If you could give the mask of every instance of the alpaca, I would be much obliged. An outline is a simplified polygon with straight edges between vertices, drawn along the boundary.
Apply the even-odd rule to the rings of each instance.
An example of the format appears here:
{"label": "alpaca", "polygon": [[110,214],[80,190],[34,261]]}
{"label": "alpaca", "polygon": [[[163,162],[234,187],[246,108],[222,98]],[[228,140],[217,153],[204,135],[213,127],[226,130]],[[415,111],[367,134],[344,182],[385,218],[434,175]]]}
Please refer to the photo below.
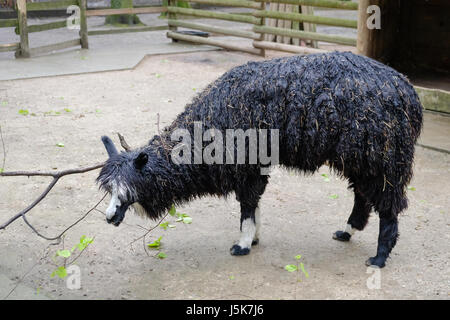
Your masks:
{"label": "alpaca", "polygon": [[[192,160],[198,150],[205,151],[217,135],[225,136],[228,129],[276,130],[279,135],[268,137],[268,152],[277,150],[279,166],[313,174],[326,162],[333,171],[349,181],[349,186],[354,192],[354,206],[344,230],[335,232],[332,238],[348,242],[356,230],[363,230],[373,208],[380,218],[377,254],[367,260],[365,264],[383,267],[398,238],[398,213],[407,208],[406,187],[411,178],[415,144],[422,127],[422,108],[418,96],[406,77],[389,67],[369,58],[349,53],[332,52],[305,56],[293,56],[258,62],[251,62],[231,69],[197,95],[162,133],[153,137],[145,147],[119,154],[109,137],[101,137],[109,156],[97,180],[102,188],[111,194],[111,201],[107,211],[107,221],[117,226],[121,223],[129,206],[133,206],[137,212],[153,219],[160,217],[171,207],[206,195],[227,196],[233,192],[241,207],[240,241],[231,248],[231,255],[246,255],[259,240],[260,213],[258,204],[270,177],[261,171],[268,166],[258,154],[255,162],[249,162],[250,155],[246,155],[244,163],[225,163],[217,149],[210,153],[216,161],[198,163],[173,161],[180,144],[183,155]],[[180,136],[175,134],[180,129],[195,137],[195,128],[200,124],[206,130],[215,131],[197,145],[189,139],[180,141]],[[261,146],[251,142],[250,134],[244,137],[246,152]],[[236,156],[236,148],[226,149]]]}

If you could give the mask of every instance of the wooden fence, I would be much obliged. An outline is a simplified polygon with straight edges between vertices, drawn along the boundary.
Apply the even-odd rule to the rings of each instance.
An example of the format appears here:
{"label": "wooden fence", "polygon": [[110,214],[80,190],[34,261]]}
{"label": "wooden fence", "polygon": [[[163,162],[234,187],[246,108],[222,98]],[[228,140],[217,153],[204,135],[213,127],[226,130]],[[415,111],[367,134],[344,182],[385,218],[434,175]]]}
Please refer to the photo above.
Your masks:
{"label": "wooden fence", "polygon": [[[158,13],[167,12],[167,8],[162,6],[158,7],[152,6],[150,7],[125,8],[115,9],[91,9],[86,11],[86,16],[105,16],[125,14],[143,14]],[[113,34],[135,32],[141,32],[163,30],[167,30],[168,28],[167,24],[157,26],[142,26],[138,27],[116,28],[105,30],[96,30],[88,31],[88,35],[98,35]]]}
{"label": "wooden fence", "polygon": [[[264,41],[266,35],[274,35],[307,40],[320,41],[356,47],[357,39],[336,35],[322,34],[315,32],[310,32],[270,26],[265,23],[266,19],[278,19],[287,20],[295,23],[299,22],[322,25],[352,28],[357,28],[357,20],[352,20],[317,16],[310,14],[283,12],[268,10],[266,4],[274,3],[320,7],[347,10],[358,10],[358,4],[354,2],[347,2],[335,0],[274,0],[270,1],[262,0],[243,1],[237,0],[193,0],[189,2],[221,6],[249,8],[253,9],[252,15],[245,15],[205,10],[180,8],[169,5],[168,12],[172,15],[168,22],[171,31],[166,35],[170,38],[180,40],[216,46],[228,49],[263,55],[265,49],[284,51],[296,53],[307,53],[324,52],[322,50],[300,46]],[[176,18],[178,14],[200,18],[217,19],[252,24],[252,32],[197,23],[189,21],[183,21]],[[197,36],[183,34],[176,31],[176,27],[180,27],[254,40],[251,47],[240,44],[234,44],[227,41],[220,41]]]}
{"label": "wooden fence", "polygon": [[[81,46],[83,48],[88,48],[87,28],[86,15],[85,16],[87,0],[64,0],[53,2],[44,2],[26,3],[26,0],[17,0],[17,7],[18,17],[15,32],[20,35],[20,41],[19,45],[15,50],[16,52],[15,57],[28,57],[36,55],[77,46]],[[29,43],[29,33],[38,32],[67,27],[67,23],[66,19],[64,20],[48,23],[36,25],[28,25],[27,20],[27,12],[32,11],[37,11],[61,9],[65,9],[72,5],[79,6],[80,8],[80,37],[75,39],[69,40],[63,42],[34,48],[30,48]]]}
{"label": "wooden fence", "polygon": [[[0,52],[17,51],[20,47],[20,43],[0,43]],[[16,18],[12,19],[0,19],[0,28],[13,28],[18,26],[18,20],[19,19]]]}
{"label": "wooden fence", "polygon": [[[177,19],[177,14],[199,18],[216,19],[254,25],[263,25],[264,18],[255,17],[251,15],[247,15],[196,9],[180,8],[175,6],[175,1],[169,1],[169,8],[168,6],[169,18],[168,23],[170,30],[167,34],[168,37],[176,40],[181,40],[196,43],[221,47],[227,49],[241,51],[253,54],[264,55],[264,49],[256,48],[250,45],[246,46],[241,44],[233,44],[226,41],[215,40],[193,35],[187,35],[176,31],[180,27],[236,37],[254,40],[262,40],[261,35],[251,31],[239,30],[231,28],[227,28],[181,20]],[[253,1],[239,0],[189,0],[189,2],[207,4],[211,5],[253,9],[258,10],[262,9],[262,5]]]}
{"label": "wooden fence", "polygon": [[[259,55],[264,55],[266,49],[285,51],[295,53],[311,53],[325,51],[302,46],[265,41],[268,35],[288,37],[295,39],[326,42],[352,46],[356,46],[356,39],[336,35],[322,34],[315,32],[297,30],[267,25],[266,19],[275,19],[289,21],[293,24],[303,23],[351,28],[357,28],[357,20],[351,20],[317,16],[313,14],[290,12],[281,12],[268,9],[267,4],[276,3],[288,5],[321,7],[348,10],[358,10],[358,4],[353,2],[334,0],[274,0],[270,1],[258,0],[188,0],[188,2],[219,6],[252,9],[247,14],[176,7],[176,0],[168,0],[168,7],[146,7],[111,9],[87,9],[86,0],[63,0],[44,2],[26,3],[26,0],[17,0],[18,19],[0,19],[0,27],[16,27],[16,33],[20,35],[20,43],[0,44],[0,51],[16,51],[16,57],[26,57],[76,46],[88,49],[88,36],[120,33],[162,30],[168,29],[167,36],[172,39],[221,47],[227,49],[236,50]],[[30,49],[28,38],[29,33],[38,32],[66,27],[66,19],[59,21],[37,25],[27,25],[27,12],[54,9],[65,9],[71,5],[77,5],[80,9],[80,30],[78,38],[55,44]],[[144,26],[87,31],[87,17],[94,16],[104,16],[124,14],[144,14],[168,12],[168,21],[164,25],[156,26]],[[179,32],[177,28],[185,28],[251,40],[248,44],[223,40],[207,38],[193,34]],[[215,19],[240,23],[249,24],[248,30],[219,26],[211,24],[198,23],[188,19],[177,19],[182,16],[198,18]]]}
{"label": "wooden fence", "polygon": [[[18,19],[4,19],[0,20],[0,28],[5,27],[15,27],[15,32],[20,35],[20,43],[0,44],[0,52],[9,51],[16,51],[15,56],[24,58],[32,56],[73,47],[80,46],[85,49],[89,49],[88,40],[88,35],[98,35],[120,33],[149,31],[160,30],[168,30],[167,24],[160,26],[148,26],[138,27],[120,28],[105,30],[98,30],[88,31],[87,24],[87,17],[92,16],[104,16],[124,14],[135,14],[156,13],[167,12],[167,7],[144,7],[132,8],[110,9],[103,9],[87,10],[87,0],[65,0],[42,2],[26,3],[26,0],[17,0],[17,7]],[[68,40],[63,42],[34,48],[30,48],[29,43],[29,34],[32,33],[67,27],[67,19],[43,24],[31,25],[27,25],[27,12],[49,10],[66,9],[72,5],[80,7],[80,25],[79,38]]]}

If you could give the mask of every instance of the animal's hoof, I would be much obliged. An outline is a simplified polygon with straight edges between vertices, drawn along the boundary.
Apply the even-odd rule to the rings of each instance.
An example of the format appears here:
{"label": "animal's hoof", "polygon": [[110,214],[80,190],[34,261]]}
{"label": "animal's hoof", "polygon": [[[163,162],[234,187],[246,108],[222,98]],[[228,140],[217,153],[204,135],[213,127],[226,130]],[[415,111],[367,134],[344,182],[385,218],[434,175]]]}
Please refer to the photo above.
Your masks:
{"label": "animal's hoof", "polygon": [[367,260],[366,261],[366,266],[375,266],[381,268],[382,268],[386,265],[385,264],[386,259],[381,257],[379,257],[375,256],[377,257],[372,257]]}
{"label": "animal's hoof", "polygon": [[333,239],[340,241],[342,241],[346,242],[350,240],[351,236],[348,232],[342,231],[336,231],[333,235]]}
{"label": "animal's hoof", "polygon": [[259,243],[259,239],[255,239],[253,240],[251,245],[253,246],[254,245],[258,245]]}
{"label": "animal's hoof", "polygon": [[230,250],[231,255],[248,255],[250,253],[250,249],[248,248],[241,248],[238,244],[234,245],[233,246]]}

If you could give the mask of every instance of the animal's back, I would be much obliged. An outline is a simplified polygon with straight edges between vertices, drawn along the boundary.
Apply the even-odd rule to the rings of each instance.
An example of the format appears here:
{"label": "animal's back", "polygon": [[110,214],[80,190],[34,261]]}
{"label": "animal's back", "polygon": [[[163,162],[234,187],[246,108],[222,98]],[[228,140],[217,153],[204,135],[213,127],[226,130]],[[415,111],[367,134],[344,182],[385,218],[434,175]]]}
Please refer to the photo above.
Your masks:
{"label": "animal's back", "polygon": [[205,129],[214,128],[221,130],[258,128],[280,130],[280,163],[286,165],[309,171],[314,171],[328,160],[341,170],[345,170],[345,165],[356,168],[363,167],[369,168],[367,174],[377,174],[381,170],[389,170],[388,162],[393,161],[410,163],[415,149],[405,150],[404,146],[413,146],[421,130],[422,122],[422,108],[416,92],[405,76],[391,68],[369,58],[349,53],[332,52],[332,53],[289,57],[257,62],[251,62],[234,68],[227,72],[198,95],[175,122],[182,125],[186,119],[202,122]]}

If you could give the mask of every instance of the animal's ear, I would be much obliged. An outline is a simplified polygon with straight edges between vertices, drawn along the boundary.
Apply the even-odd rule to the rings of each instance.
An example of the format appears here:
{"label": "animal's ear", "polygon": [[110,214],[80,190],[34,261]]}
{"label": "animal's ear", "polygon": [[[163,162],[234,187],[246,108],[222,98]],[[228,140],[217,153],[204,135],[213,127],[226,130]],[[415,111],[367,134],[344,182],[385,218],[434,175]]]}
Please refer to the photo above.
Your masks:
{"label": "animal's ear", "polygon": [[113,156],[114,155],[118,154],[118,152],[114,144],[110,138],[106,136],[102,136],[102,141],[107,151],[109,157]]}
{"label": "animal's ear", "polygon": [[136,168],[137,169],[141,169],[147,164],[148,160],[148,156],[145,152],[141,152],[134,160],[134,165]]}

